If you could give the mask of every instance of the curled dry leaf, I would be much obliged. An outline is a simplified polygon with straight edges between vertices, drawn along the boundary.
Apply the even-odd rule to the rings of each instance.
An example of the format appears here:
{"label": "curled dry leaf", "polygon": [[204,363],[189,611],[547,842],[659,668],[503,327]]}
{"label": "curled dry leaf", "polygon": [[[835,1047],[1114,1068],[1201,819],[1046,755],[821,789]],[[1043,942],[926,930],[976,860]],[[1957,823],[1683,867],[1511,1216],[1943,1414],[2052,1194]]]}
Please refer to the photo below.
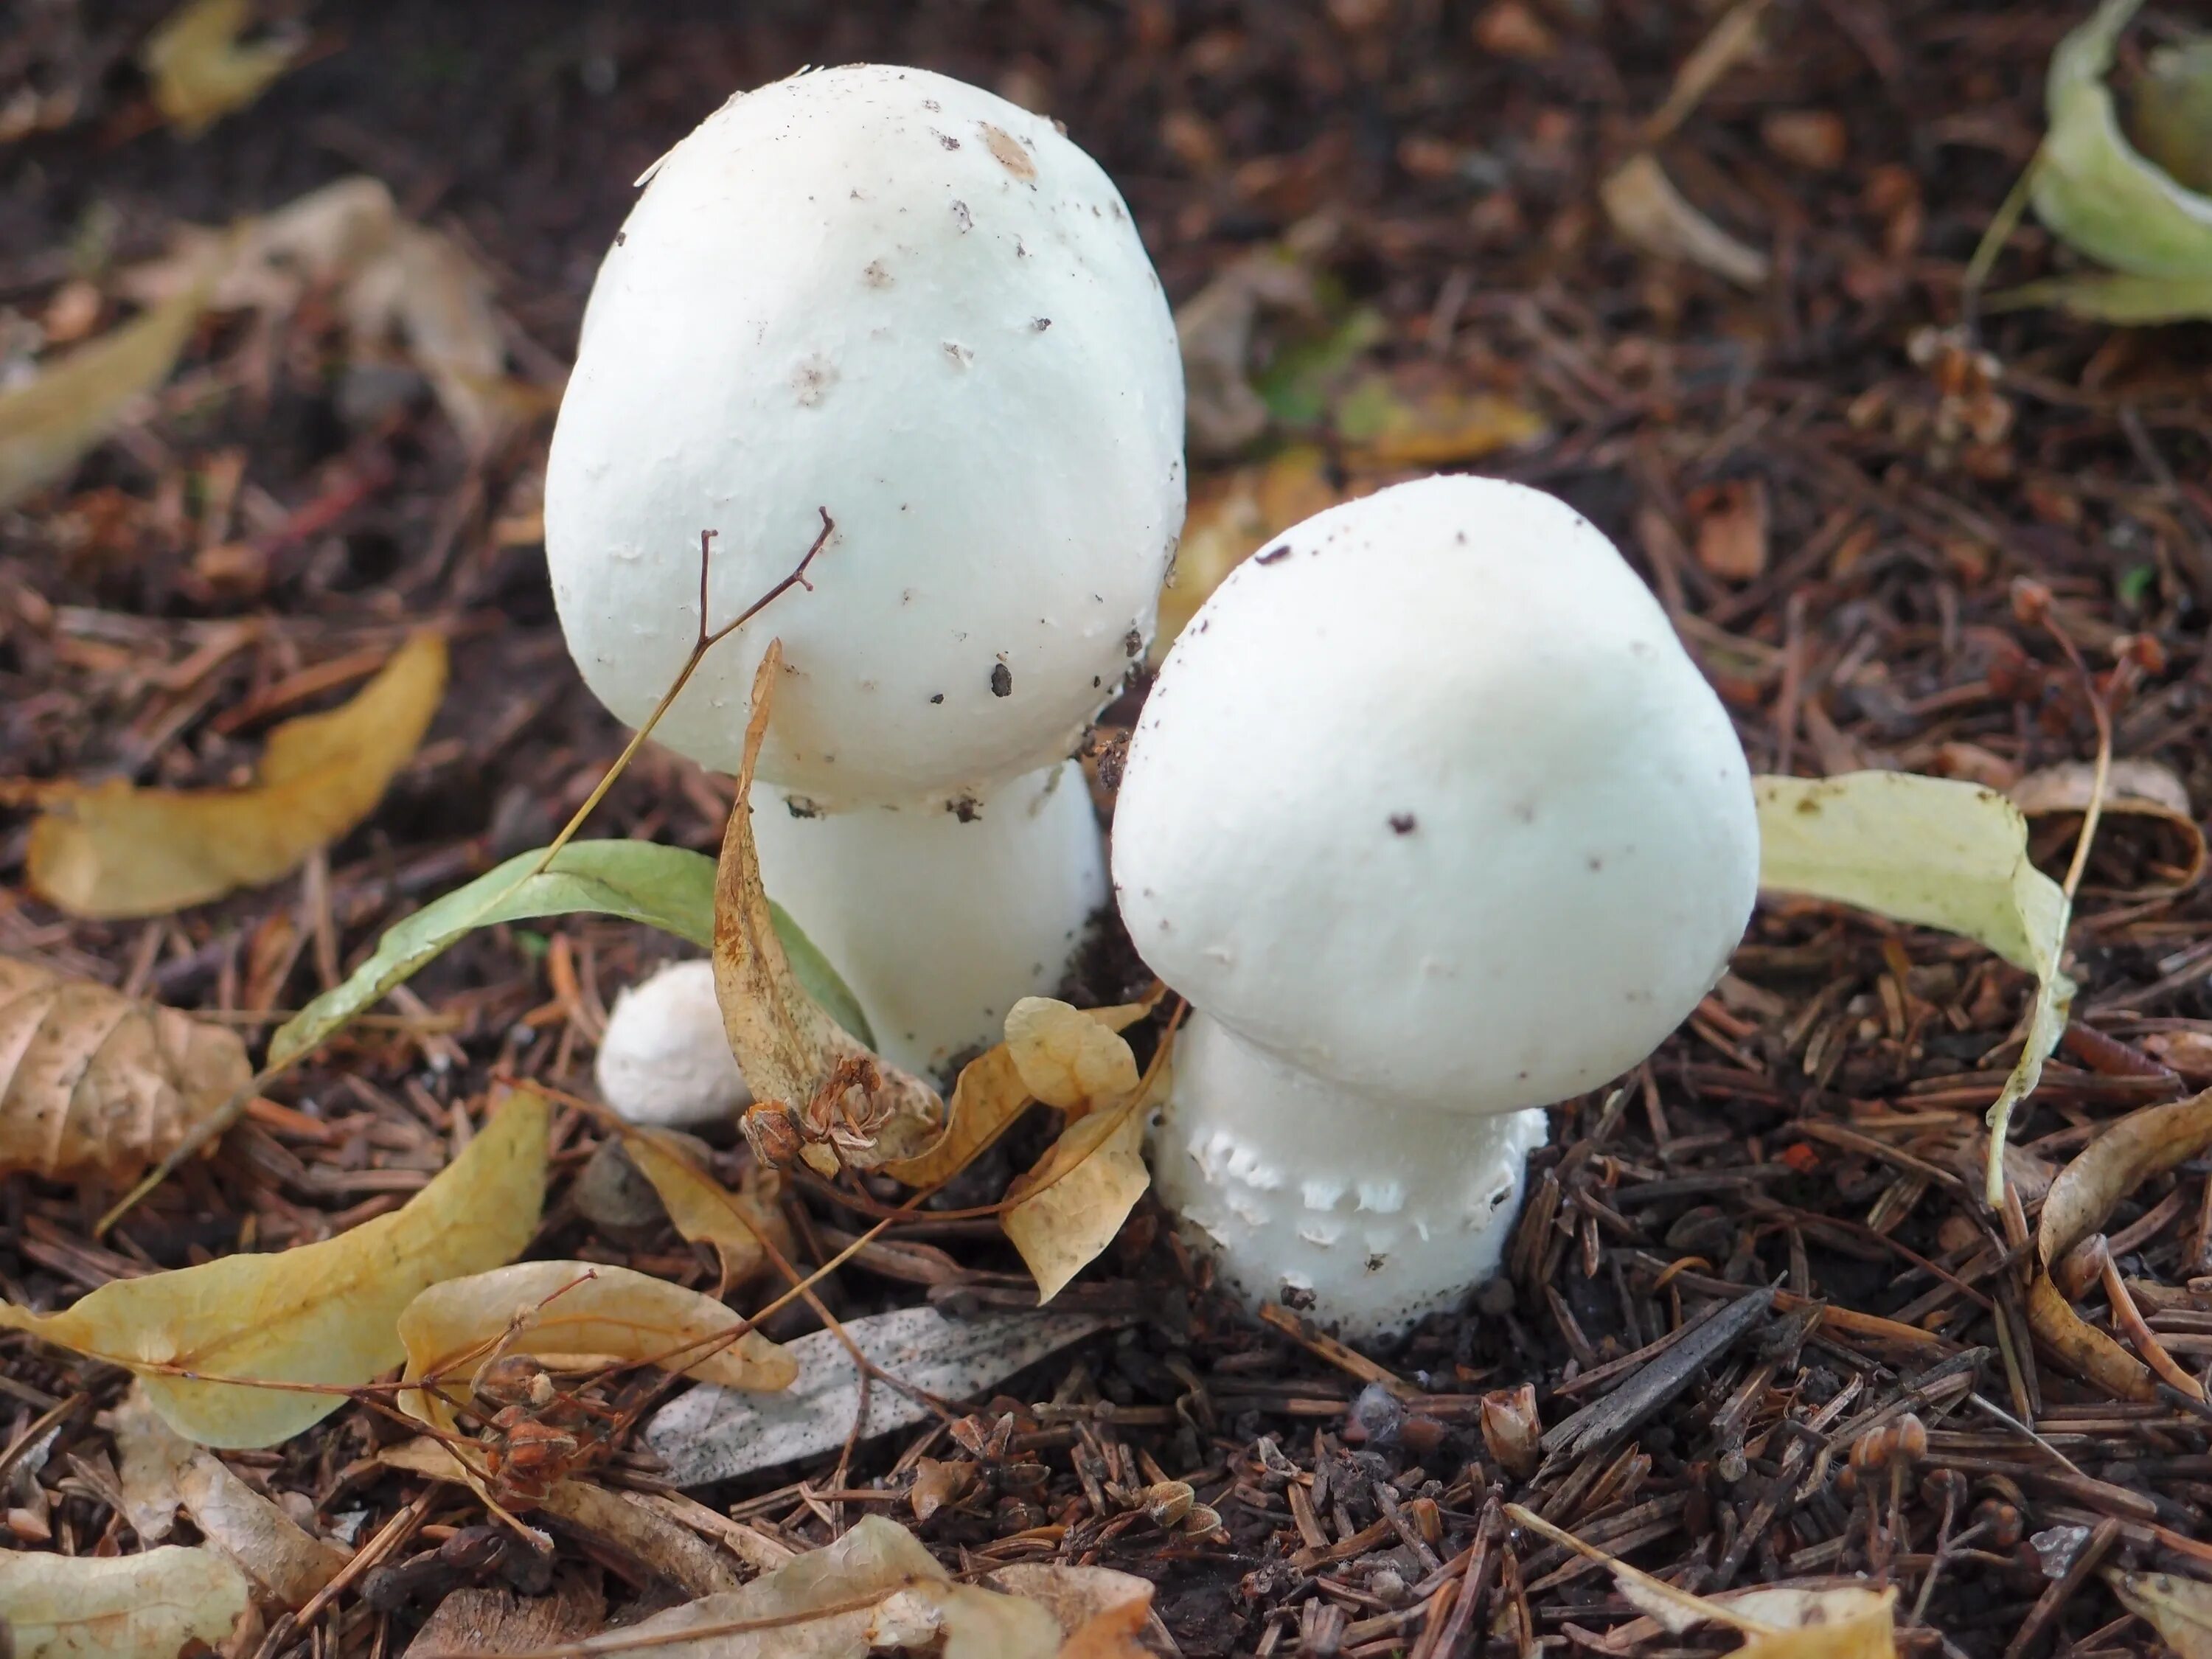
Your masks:
{"label": "curled dry leaf", "polygon": [[860,1097],[863,1132],[841,1145],[847,1163],[865,1170],[916,1154],[942,1131],[945,1104],[926,1082],[883,1061],[831,1017],[799,981],[775,926],[773,911],[761,879],[750,823],[750,790],[783,659],[779,641],[771,641],[756,673],[736,794],[717,866],[713,944],[717,992],[732,1052],[757,1102],[747,1120],[782,1109],[804,1114],[835,1080],[856,1076],[860,1081],[832,1091],[838,1097]]}
{"label": "curled dry leaf", "polygon": [[154,1410],[142,1385],[135,1385],[124,1401],[100,1420],[115,1438],[121,1481],[141,1541],[153,1542],[166,1535],[176,1509],[185,1508],[208,1543],[229,1556],[278,1606],[296,1611],[327,1584],[346,1564],[347,1556],[311,1535],[278,1506],[248,1486],[214,1454],[177,1436]]}
{"label": "curled dry leaf", "polygon": [[498,1355],[532,1354],[560,1369],[592,1369],[612,1364],[645,1363],[732,1389],[773,1391],[788,1387],[797,1376],[797,1362],[721,1303],[695,1291],[621,1267],[556,1261],[520,1263],[432,1285],[413,1297],[398,1317],[397,1329],[406,1356],[405,1382],[433,1383],[401,1391],[400,1408],[435,1429],[453,1433],[458,1426],[453,1407],[468,1400],[472,1377],[488,1359]]}
{"label": "curled dry leaf", "polygon": [[[2117,820],[2131,818],[2158,826],[2158,833],[2171,839],[2164,860],[2153,866],[2158,879],[2128,895],[2134,897],[2185,890],[2195,885],[2203,875],[2207,854],[2204,833],[2193,817],[2185,785],[2172,769],[2155,761],[2138,757],[2116,759],[2110,763],[2100,811],[2108,831]],[[2095,792],[2095,766],[2090,763],[2068,762],[2038,770],[2020,779],[2007,793],[2016,806],[2029,818],[2085,813]]]}
{"label": "curled dry leaf", "polygon": [[[707,948],[713,944],[715,861],[693,850],[632,840],[572,841],[548,860],[543,848],[516,855],[474,880],[438,898],[383,934],[373,953],[343,983],[314,1000],[272,1036],[270,1064],[279,1066],[321,1043],[471,931],[498,923],[575,913],[604,914],[643,922]],[[780,907],[770,903],[771,923],[802,988],[864,1043],[872,1037],[856,999],[828,962]]]}
{"label": "curled dry leaf", "polygon": [[27,857],[27,878],[40,895],[73,915],[107,919],[162,915],[239,889],[272,882],[358,825],[374,809],[395,774],[413,757],[441,701],[447,673],[447,648],[440,635],[415,634],[352,701],[336,709],[287,721],[270,733],[257,785],[244,788],[198,790],[142,789],[120,778],[94,786],[61,783],[41,791],[42,816],[33,827]]}
{"label": "curled dry leaf", "polygon": [[1766,776],[1753,780],[1761,841],[1760,887],[1850,904],[1899,921],[1940,928],[1972,939],[2038,981],[2020,1059],[1989,1112],[1992,1147],[1985,1172],[1986,1200],[1993,1207],[2002,1200],[2002,1149],[2011,1111],[2039,1082],[2043,1063],[2063,1032],[2075,987],[2059,970],[2069,909],[2061,888],[2035,867],[2027,854],[2027,823],[2019,807],[1996,792],[1960,781],[1869,770],[1814,781]]}
{"label": "curled dry leaf", "polygon": [[1127,1043],[1115,1035],[1144,1017],[1155,1004],[1149,1002],[1083,1011],[1048,999],[1028,998],[1017,1004],[1006,1019],[1007,1042],[995,1046],[964,1067],[957,1083],[943,1135],[918,1155],[880,1166],[895,1178],[916,1188],[938,1186],[967,1167],[1036,1100],[1080,1117],[1101,1100],[1122,1100],[1136,1085],[1135,1065]]}
{"label": "curled dry leaf", "polygon": [[2072,1368],[2117,1396],[2148,1401],[2158,1397],[2150,1370],[2112,1338],[2080,1319],[2051,1278],[2051,1271],[2074,1248],[2100,1229],[2114,1208],[2144,1181],[2174,1168],[2212,1146],[2212,1091],[2181,1102],[2139,1109],[2112,1127],[2074,1158],[2052,1182],[2040,1212],[2035,1242],[2037,1267],[2028,1289],[2028,1318],[2038,1335]]}
{"label": "curled dry leaf", "polygon": [[1607,177],[1600,187],[1601,200],[1616,231],[1627,241],[1658,257],[1688,262],[1749,289],[1765,283],[1770,269],[1767,257],[1723,231],[1680,193],[1651,153],[1639,152]]}
{"label": "curled dry leaf", "polygon": [[46,1552],[0,1553],[0,1618],[11,1638],[14,1659],[170,1659],[222,1646],[249,1613],[252,1591],[239,1568],[211,1548],[163,1546],[131,1556],[66,1556]]}
{"label": "curled dry leaf", "polygon": [[726,1288],[741,1284],[767,1268],[770,1259],[762,1242],[770,1241],[787,1261],[795,1255],[795,1241],[778,1205],[783,1182],[780,1173],[757,1164],[745,1171],[740,1189],[733,1194],[697,1168],[671,1139],[648,1131],[624,1135],[623,1145],[628,1158],[659,1194],[670,1221],[687,1241],[709,1243],[720,1257]]}
{"label": "curled dry leaf", "polygon": [[[1720,1623],[1742,1633],[1745,1639],[1735,1653],[1750,1659],[1896,1659],[1893,1588],[1761,1589],[1713,1597],[1697,1596],[1613,1556],[1517,1504],[1507,1504],[1504,1512],[1515,1524],[1607,1567],[1621,1592],[1657,1629],[1678,1635],[1704,1623]],[[1635,1652],[1654,1632],[1640,1621],[1611,1631],[1601,1644],[1608,1652]]]}
{"label": "curled dry leaf", "polygon": [[[1114,1109],[1095,1110],[1071,1125],[1035,1167],[1012,1184],[1007,1195],[1012,1203],[1000,1224],[1037,1282],[1040,1304],[1048,1303],[1079,1270],[1108,1248],[1150,1182],[1141,1153],[1148,1103],[1156,1091],[1147,1091]],[[1168,1069],[1163,1063],[1156,1072],[1163,1087]]]}
{"label": "curled dry leaf", "polygon": [[894,1647],[932,1651],[943,1659],[1054,1659],[1060,1646],[1060,1626],[1049,1611],[1035,1602],[957,1583],[908,1531],[882,1516],[868,1515],[834,1543],[796,1558],[732,1593],[708,1596],[653,1616],[624,1631],[577,1644],[576,1653],[632,1652],[647,1644],[661,1659],[863,1659],[869,1652]]}
{"label": "curled dry leaf", "polygon": [[1130,1046],[1117,1034],[1145,1015],[1148,1005],[1127,1005],[1094,1010],[1080,1010],[1051,999],[1026,997],[1017,1002],[1005,1020],[1006,1046],[1025,1085],[1037,1100],[1067,1113],[1072,1120],[1123,1103],[1134,1094],[1141,1080]]}
{"label": "curled dry leaf", "polygon": [[94,1171],[119,1181],[130,1179],[171,1152],[244,1089],[252,1075],[242,1039],[233,1030],[202,1024],[180,1012],[127,997],[105,987],[69,978],[28,962],[0,957],[0,1172],[27,1170],[51,1178],[73,1178]]}
{"label": "curled dry leaf", "polygon": [[2108,1571],[2104,1576],[2124,1608],[2151,1625],[2162,1641],[2183,1659],[2212,1659],[2212,1584],[2171,1573]]}
{"label": "curled dry leaf", "polygon": [[2104,0],[2092,17],[2066,36],[2053,56],[2046,82],[2046,135],[2030,171],[2030,199],[2043,222],[2073,247],[2118,272],[2142,278],[2212,284],[2212,199],[2191,190],[2137,152],[2121,129],[2107,76],[2118,36],[2138,9],[2142,0]]}
{"label": "curled dry leaf", "polygon": [[225,115],[251,104],[289,66],[306,41],[298,31],[286,31],[248,46],[240,41],[252,19],[249,0],[186,0],[149,35],[140,52],[140,63],[149,76],[154,101],[161,112],[185,137],[198,137]]}
{"label": "curled dry leaf", "polygon": [[215,258],[204,250],[179,269],[174,293],[131,322],[49,362],[30,382],[0,393],[0,511],[13,506],[37,489],[67,474],[84,454],[120,425],[138,399],[166,381],[201,313],[215,270]]}
{"label": "curled dry leaf", "polygon": [[401,1312],[425,1286],[512,1261],[534,1234],[542,1202],[547,1154],[548,1108],[538,1096],[514,1093],[456,1160],[401,1208],[325,1242],[268,1255],[244,1255],[100,1286],[61,1313],[41,1315],[0,1304],[0,1323],[137,1373],[154,1407],[175,1431],[204,1444],[236,1448],[270,1445],[308,1428],[344,1403],[345,1393],[398,1363],[405,1353],[395,1326]]}
{"label": "curled dry leaf", "polygon": [[[1154,1592],[1150,1580],[1108,1568],[1024,1561],[994,1570],[983,1579],[986,1587],[1038,1603],[1052,1613],[1066,1640],[1057,1659],[1144,1659],[1152,1651],[1139,1638],[1157,1626],[1152,1611]],[[1176,1652],[1171,1644],[1163,1644],[1161,1651]]]}

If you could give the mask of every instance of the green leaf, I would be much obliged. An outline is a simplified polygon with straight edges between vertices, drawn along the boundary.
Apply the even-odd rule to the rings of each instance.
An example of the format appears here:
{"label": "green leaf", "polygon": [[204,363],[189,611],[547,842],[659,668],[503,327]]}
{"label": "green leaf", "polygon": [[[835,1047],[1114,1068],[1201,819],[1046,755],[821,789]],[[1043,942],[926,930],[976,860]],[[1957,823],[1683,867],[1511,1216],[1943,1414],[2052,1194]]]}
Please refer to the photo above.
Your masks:
{"label": "green leaf", "polygon": [[1972,939],[2037,979],[2038,990],[2021,1056],[1990,1109],[1990,1202],[2002,1200],[2002,1150],[2009,1113],[2039,1083],[2042,1065],[2061,1036],[2075,987],[2059,969],[2070,908],[2062,889],[2028,859],[2027,820],[2013,801],[1968,781],[1864,770],[1819,781],[1765,775],[1753,780],[1761,840],[1760,887],[1842,902],[1910,924],[1932,927]]}
{"label": "green leaf", "polygon": [[[635,840],[572,842],[543,871],[533,873],[543,850],[520,854],[433,902],[386,933],[374,952],[343,983],[315,1000],[276,1032],[270,1045],[268,1065],[280,1066],[319,1045],[472,930],[499,923],[574,913],[604,914],[643,922],[711,950],[714,936],[714,860],[697,852]],[[771,906],[773,923],[800,986],[841,1025],[872,1048],[875,1042],[860,1004],[830,963],[780,907]]]}
{"label": "green leaf", "polygon": [[2131,107],[2130,134],[2144,155],[2185,187],[2201,193],[2212,190],[2212,35],[2200,35],[2179,46],[2160,48],[2148,55],[2145,75],[2136,88]]}
{"label": "green leaf", "polygon": [[1380,313],[1363,306],[1351,312],[1334,329],[1322,337],[1285,347],[1254,384],[1273,418],[1288,428],[1310,428],[1321,424],[1328,416],[1330,394],[1335,384],[1370,349],[1388,337],[1389,325]]}
{"label": "green leaf", "polygon": [[2118,35],[2138,9],[2142,0],[2105,0],[2094,15],[2066,36],[2053,56],[2046,83],[2047,134],[2032,167],[2029,192],[2039,217],[2065,242],[2103,264],[2137,276],[2202,282],[2212,279],[2212,199],[2192,191],[2136,151],[2120,128],[2112,91],[2105,78]]}
{"label": "green leaf", "polygon": [[2185,278],[2154,277],[2118,273],[2097,273],[2033,282],[1990,296],[1984,307],[1992,313],[2034,307],[2054,307],[2079,317],[2123,325],[2146,325],[2212,318],[2212,275]]}

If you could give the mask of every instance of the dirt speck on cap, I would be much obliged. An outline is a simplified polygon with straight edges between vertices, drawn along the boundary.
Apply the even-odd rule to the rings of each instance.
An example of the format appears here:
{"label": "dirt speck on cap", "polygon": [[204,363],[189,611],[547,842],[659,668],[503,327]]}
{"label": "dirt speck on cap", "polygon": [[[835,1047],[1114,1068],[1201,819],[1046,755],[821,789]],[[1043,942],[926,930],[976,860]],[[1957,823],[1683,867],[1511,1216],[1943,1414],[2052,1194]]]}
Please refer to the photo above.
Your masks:
{"label": "dirt speck on cap", "polygon": [[799,405],[810,408],[819,406],[838,378],[835,365],[823,356],[817,354],[809,356],[793,367],[790,378],[790,383]]}
{"label": "dirt speck on cap", "polygon": [[1033,182],[1036,176],[1036,167],[1019,142],[1001,128],[987,122],[979,124],[979,129],[986,147],[995,159],[1018,179],[1026,182]]}

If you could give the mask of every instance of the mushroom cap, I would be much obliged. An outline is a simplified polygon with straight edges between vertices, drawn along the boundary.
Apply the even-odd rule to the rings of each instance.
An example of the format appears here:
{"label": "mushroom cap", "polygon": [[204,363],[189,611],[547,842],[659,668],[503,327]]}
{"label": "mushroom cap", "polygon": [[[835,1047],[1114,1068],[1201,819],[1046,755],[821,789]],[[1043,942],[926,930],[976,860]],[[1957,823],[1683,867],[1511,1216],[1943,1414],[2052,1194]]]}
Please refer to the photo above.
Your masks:
{"label": "mushroom cap", "polygon": [[820,805],[951,796],[1062,759],[1145,648],[1184,507],[1182,375],[1170,308],[1125,204],[1102,169],[1048,121],[975,87],[921,70],[858,64],[794,76],[732,99],[661,160],[599,271],[551,447],[545,490],[546,549],[562,627],[585,680],[621,720],[641,725],[680,668],[697,632],[701,532],[714,531],[708,623],[725,623],[792,568],[829,512],[837,528],[809,580],[708,657],[654,735],[702,764],[736,769],[751,674],[769,638],[781,636],[788,667],[759,775]]}
{"label": "mushroom cap", "polygon": [[673,961],[617,996],[596,1058],[594,1075],[602,1097],[625,1121],[655,1126],[675,1126],[729,1120],[752,1100],[727,1038],[717,997],[712,960],[700,958]]}
{"label": "mushroom cap", "polygon": [[1494,1113],[1553,1102],[1597,1085],[1648,1055],[1717,980],[1748,918],[1755,892],[1759,841],[1746,762],[1730,721],[1648,589],[1601,533],[1555,497],[1510,483],[1453,476],[1405,483],[1310,518],[1235,570],[1176,639],[1130,743],[1115,817],[1111,866],[1121,908],[1139,954],[1166,981],[1246,1040],[1352,1091],[1405,1103]]}

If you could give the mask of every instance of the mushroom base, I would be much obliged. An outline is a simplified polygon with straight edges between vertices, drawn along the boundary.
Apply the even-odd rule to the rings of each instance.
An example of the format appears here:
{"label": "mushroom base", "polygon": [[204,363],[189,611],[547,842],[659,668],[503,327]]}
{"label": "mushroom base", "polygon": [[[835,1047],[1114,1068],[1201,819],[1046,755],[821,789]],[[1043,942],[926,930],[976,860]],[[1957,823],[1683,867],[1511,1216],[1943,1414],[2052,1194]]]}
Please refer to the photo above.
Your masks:
{"label": "mushroom base", "polygon": [[1155,1134],[1153,1170],[1160,1199],[1181,1216],[1186,1235],[1216,1260],[1218,1282],[1250,1306],[1280,1301],[1351,1339],[1400,1335],[1423,1316],[1446,1308],[1497,1270],[1518,1212],[1527,1155],[1548,1136],[1542,1108],[1485,1115],[1360,1097],[1289,1066],[1201,1012],[1190,1018],[1176,1046],[1171,1096]]}
{"label": "mushroom base", "polygon": [[780,790],[757,783],[752,793],[754,836],[765,887],[841,973],[862,1006],[885,1060],[918,1074],[938,1074],[963,1050],[1000,1041],[1006,1013],[1021,997],[1055,994],[1092,917],[1109,900],[1103,837],[1080,767],[1067,761],[1016,778],[952,811],[942,800],[860,806],[800,816]]}

